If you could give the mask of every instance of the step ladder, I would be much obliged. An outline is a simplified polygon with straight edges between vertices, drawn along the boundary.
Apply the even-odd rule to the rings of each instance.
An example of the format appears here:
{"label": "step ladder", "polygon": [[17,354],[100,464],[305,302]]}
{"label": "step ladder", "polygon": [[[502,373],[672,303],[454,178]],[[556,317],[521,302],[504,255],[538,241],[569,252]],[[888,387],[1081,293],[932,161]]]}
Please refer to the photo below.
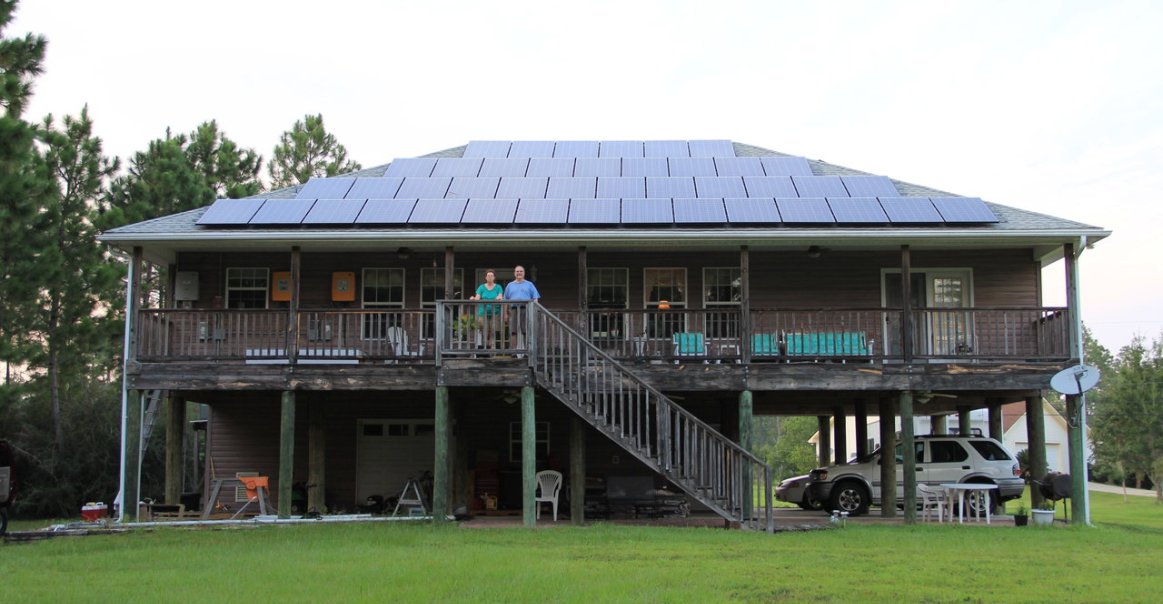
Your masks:
{"label": "step ladder", "polygon": [[[428,516],[428,507],[424,499],[423,493],[419,487],[417,481],[413,478],[409,478],[404,488],[399,497],[391,517],[397,517],[402,507],[408,511],[408,516]],[[421,513],[416,513],[418,508]]]}

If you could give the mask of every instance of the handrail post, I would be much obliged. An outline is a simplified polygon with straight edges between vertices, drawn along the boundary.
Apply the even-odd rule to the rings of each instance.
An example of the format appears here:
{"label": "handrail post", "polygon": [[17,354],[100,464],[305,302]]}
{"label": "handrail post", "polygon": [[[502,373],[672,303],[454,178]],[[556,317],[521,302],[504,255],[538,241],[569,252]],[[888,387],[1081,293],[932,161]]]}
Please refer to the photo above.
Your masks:
{"label": "handrail post", "polygon": [[436,304],[435,329],[435,363],[437,367],[441,367],[442,357],[442,350],[446,344],[445,329],[445,319],[446,305],[443,300],[438,300]]}
{"label": "handrail post", "polygon": [[536,345],[538,335],[536,325],[538,317],[536,313],[536,307],[541,305],[531,301],[525,303],[526,311],[525,330],[526,328],[525,341],[528,363],[531,369],[535,369],[537,364],[534,356],[539,353],[541,347]]}

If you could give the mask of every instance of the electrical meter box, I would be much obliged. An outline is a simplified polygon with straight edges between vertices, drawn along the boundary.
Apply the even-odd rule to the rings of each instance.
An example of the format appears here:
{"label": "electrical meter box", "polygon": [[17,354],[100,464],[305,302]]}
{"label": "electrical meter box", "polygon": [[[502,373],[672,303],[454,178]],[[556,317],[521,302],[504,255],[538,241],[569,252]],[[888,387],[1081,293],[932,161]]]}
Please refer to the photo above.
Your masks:
{"label": "electrical meter box", "polygon": [[290,301],[292,297],[292,276],[290,271],[284,272],[276,272],[272,273],[272,278],[273,286],[271,289],[271,297],[272,301]]}
{"label": "electrical meter box", "polygon": [[332,278],[332,301],[346,301],[350,302],[355,300],[355,272],[334,272]]}
{"label": "electrical meter box", "polygon": [[175,302],[196,302],[199,298],[199,276],[198,272],[192,271],[177,271],[174,295]]}

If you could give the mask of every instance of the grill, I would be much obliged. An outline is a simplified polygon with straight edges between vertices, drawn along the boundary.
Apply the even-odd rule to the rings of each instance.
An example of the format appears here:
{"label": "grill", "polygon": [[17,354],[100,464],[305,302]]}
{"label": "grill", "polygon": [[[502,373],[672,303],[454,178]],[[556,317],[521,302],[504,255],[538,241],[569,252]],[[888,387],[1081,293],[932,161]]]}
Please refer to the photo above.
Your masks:
{"label": "grill", "polygon": [[[1050,472],[1045,475],[1041,481],[1035,480],[1031,481],[1037,486],[1040,493],[1044,499],[1054,502],[1071,498],[1072,494],[1072,482],[1071,475],[1058,472]],[[1063,506],[1067,521],[1069,521],[1069,510],[1064,501]]]}

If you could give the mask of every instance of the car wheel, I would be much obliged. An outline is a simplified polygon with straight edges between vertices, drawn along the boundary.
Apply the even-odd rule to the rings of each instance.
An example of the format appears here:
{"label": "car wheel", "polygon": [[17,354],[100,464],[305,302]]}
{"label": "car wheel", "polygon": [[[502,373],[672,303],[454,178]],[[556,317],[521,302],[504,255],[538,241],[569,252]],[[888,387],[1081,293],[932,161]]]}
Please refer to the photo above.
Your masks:
{"label": "car wheel", "polygon": [[812,497],[809,491],[805,490],[804,494],[801,501],[798,505],[805,510],[821,510],[823,506],[822,502]]}
{"label": "car wheel", "polygon": [[859,516],[867,512],[870,502],[870,497],[864,486],[853,480],[847,480],[833,486],[830,502],[832,509],[844,512],[848,512],[850,516]]}
{"label": "car wheel", "polygon": [[985,505],[994,506],[989,509],[991,510],[996,508],[998,495],[994,491],[994,489],[989,491],[974,491],[967,494],[966,499],[966,515],[979,515],[984,516],[986,510]]}
{"label": "car wheel", "polygon": [[8,523],[8,511],[4,508],[0,508],[0,535],[6,534]]}

